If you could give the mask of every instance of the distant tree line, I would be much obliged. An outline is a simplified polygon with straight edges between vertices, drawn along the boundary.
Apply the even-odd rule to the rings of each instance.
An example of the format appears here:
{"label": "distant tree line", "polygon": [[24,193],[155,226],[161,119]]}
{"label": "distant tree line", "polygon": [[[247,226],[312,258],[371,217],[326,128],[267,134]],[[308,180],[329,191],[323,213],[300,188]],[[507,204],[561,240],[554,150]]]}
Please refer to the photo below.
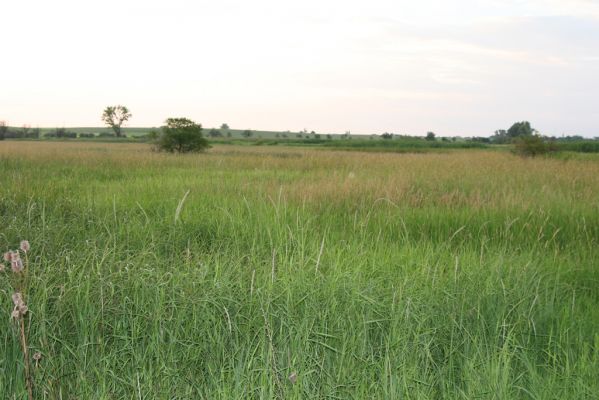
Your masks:
{"label": "distant tree line", "polygon": [[41,134],[41,128],[32,128],[28,125],[24,125],[20,128],[10,127],[8,125],[5,121],[0,121],[0,140],[12,138],[40,138]]}
{"label": "distant tree line", "polygon": [[[358,147],[365,145],[362,139],[370,139],[372,145],[377,145],[373,140],[378,137],[384,141],[401,141],[403,146],[410,146],[442,147],[450,145],[454,147],[482,147],[486,145],[511,145],[514,152],[526,156],[534,156],[553,151],[564,150],[583,152],[599,152],[599,138],[590,140],[578,135],[557,137],[542,136],[527,120],[514,123],[509,129],[498,129],[491,137],[439,137],[430,130],[424,137],[386,132],[379,135],[358,135],[354,144],[347,143],[342,146]],[[18,128],[9,126],[5,121],[0,121],[0,140],[8,138],[68,138],[122,137],[122,124],[130,118],[131,114],[126,106],[117,105],[106,107],[101,118],[113,131],[96,133],[88,132],[76,132],[63,127],[43,132],[38,128],[31,128],[28,124]],[[201,125],[185,118],[169,118],[160,130],[153,130],[145,137],[155,142],[157,148],[164,151],[177,152],[202,151],[208,147]],[[322,135],[305,128],[295,133],[288,131],[275,133],[275,138],[293,141],[294,136],[306,143],[324,143],[322,139],[333,140],[333,134]],[[211,128],[205,135],[214,139],[225,137],[231,138],[233,134],[228,124],[223,122],[219,129]],[[246,129],[239,132],[240,136],[247,139],[257,136],[256,144],[263,142],[261,133]],[[350,140],[354,138],[349,130],[336,137],[341,140]],[[448,142],[458,142],[453,144]]]}
{"label": "distant tree line", "polygon": [[59,127],[52,130],[43,132],[40,128],[32,128],[28,125],[24,125],[21,127],[11,127],[4,121],[0,121],[0,140],[9,139],[30,139],[53,138],[65,138],[69,139],[82,138],[107,137],[115,137],[115,134],[108,132],[92,133],[94,132],[82,132],[78,133],[63,127]]}

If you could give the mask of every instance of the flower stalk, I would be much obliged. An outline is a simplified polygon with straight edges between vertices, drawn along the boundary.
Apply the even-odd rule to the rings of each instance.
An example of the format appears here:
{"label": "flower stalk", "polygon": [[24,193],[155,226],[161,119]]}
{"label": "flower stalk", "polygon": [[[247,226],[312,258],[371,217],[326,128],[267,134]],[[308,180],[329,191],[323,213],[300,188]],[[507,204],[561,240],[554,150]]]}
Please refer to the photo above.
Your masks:
{"label": "flower stalk", "polygon": [[[25,318],[29,309],[25,300],[25,294],[27,287],[28,257],[28,253],[30,249],[30,243],[25,240],[20,243],[20,251],[24,253],[25,261],[21,258],[19,250],[5,252],[3,257],[6,262],[10,263],[11,270],[13,274],[12,285],[14,292],[12,295],[12,299],[14,306],[13,310],[11,314],[11,318],[16,321],[19,331],[19,336],[22,354],[23,353],[25,382],[29,400],[33,400],[33,378],[31,374],[31,361],[29,355],[27,332],[25,324]],[[3,264],[0,267],[0,272],[9,271]]]}

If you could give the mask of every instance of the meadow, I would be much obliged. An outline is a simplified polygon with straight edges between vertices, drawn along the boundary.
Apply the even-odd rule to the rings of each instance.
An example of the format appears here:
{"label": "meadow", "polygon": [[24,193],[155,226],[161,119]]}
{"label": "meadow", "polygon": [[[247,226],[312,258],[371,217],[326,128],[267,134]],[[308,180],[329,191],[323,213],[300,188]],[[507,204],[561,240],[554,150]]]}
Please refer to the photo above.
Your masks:
{"label": "meadow", "polygon": [[[504,151],[459,148],[444,152],[396,154],[293,147],[216,145],[203,155],[170,155],[152,152],[147,144],[127,143],[0,141],[0,251],[17,247],[21,238],[31,241],[27,323],[30,351],[43,354],[34,370],[36,399],[599,399],[599,159],[592,157],[577,159],[521,158]],[[11,293],[4,276],[0,274],[0,398],[26,399],[22,357],[14,325],[10,321]]]}

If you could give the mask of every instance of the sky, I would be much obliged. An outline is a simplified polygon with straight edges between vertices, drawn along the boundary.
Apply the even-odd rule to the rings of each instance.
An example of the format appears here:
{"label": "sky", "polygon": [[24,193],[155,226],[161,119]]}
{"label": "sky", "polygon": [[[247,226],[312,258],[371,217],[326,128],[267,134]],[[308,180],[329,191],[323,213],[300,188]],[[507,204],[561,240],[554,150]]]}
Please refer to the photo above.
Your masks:
{"label": "sky", "polygon": [[599,136],[599,0],[258,0],[251,1],[157,0],[36,0],[20,1],[0,0],[0,119],[14,126],[51,127],[100,126],[103,107],[122,103],[134,114],[127,126],[160,126],[167,117],[188,117],[208,128],[227,123],[234,129],[314,131],[325,133],[379,134],[385,132],[419,135],[432,131],[441,136],[487,136],[518,121],[527,120],[542,134]]}

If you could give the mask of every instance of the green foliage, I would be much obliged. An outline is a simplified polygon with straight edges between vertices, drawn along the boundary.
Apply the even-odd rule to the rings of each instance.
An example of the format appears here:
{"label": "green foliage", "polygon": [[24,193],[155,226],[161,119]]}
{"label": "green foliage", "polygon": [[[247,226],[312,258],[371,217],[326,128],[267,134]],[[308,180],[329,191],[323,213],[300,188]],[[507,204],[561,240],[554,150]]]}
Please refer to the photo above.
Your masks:
{"label": "green foliage", "polygon": [[249,137],[253,136],[253,132],[251,130],[247,129],[242,132],[242,137],[247,138],[251,138]]}
{"label": "green foliage", "polygon": [[0,140],[4,140],[8,129],[7,123],[4,121],[0,121]]}
{"label": "green foliage", "polygon": [[161,133],[156,142],[157,149],[161,151],[182,153],[193,152],[199,152],[209,148],[208,141],[202,136],[202,126],[187,118],[169,118],[165,121],[166,125],[161,128]]}
{"label": "green foliage", "polygon": [[599,140],[576,140],[578,141],[555,142],[554,146],[558,149],[564,151],[570,151],[584,153],[599,153]]}
{"label": "green foliage", "polygon": [[67,128],[56,128],[54,131],[45,133],[44,137],[49,138],[63,138],[72,139],[77,138],[77,133],[66,129]]}
{"label": "green foliage", "polygon": [[122,124],[130,119],[132,115],[126,106],[118,105],[116,106],[109,106],[105,108],[101,117],[103,122],[114,130],[116,136],[121,138],[122,132]]}
{"label": "green foliage", "polygon": [[525,121],[515,123],[507,130],[502,129],[495,131],[494,135],[490,139],[491,142],[497,144],[505,144],[512,143],[516,138],[533,135],[536,131],[532,128],[530,122]]}
{"label": "green foliage", "polygon": [[521,122],[517,122],[512,125],[507,131],[507,135],[510,139],[514,139],[519,137],[523,137],[532,136],[534,132],[529,121],[523,121]]}
{"label": "green foliage", "polygon": [[220,137],[222,137],[222,133],[217,129],[213,128],[209,131],[209,136],[213,138]]}
{"label": "green foliage", "polygon": [[426,137],[425,139],[429,141],[435,141],[436,136],[434,132],[427,132]]}
{"label": "green foliage", "polygon": [[518,154],[522,156],[529,157],[533,157],[545,154],[554,149],[546,143],[540,135],[523,135],[514,139],[514,151]]}
{"label": "green foliage", "polygon": [[497,144],[505,144],[510,142],[510,139],[507,134],[507,131],[503,129],[499,130],[496,130],[494,134],[491,138],[491,142]]}
{"label": "green foliage", "polygon": [[159,138],[160,134],[160,131],[157,129],[153,129],[155,128],[151,129],[147,136],[151,141],[155,141]]}
{"label": "green foliage", "polygon": [[488,146],[482,143],[470,141],[442,142],[444,141],[431,141],[421,137],[413,137],[409,138],[401,137],[396,137],[392,140],[371,140],[357,139],[349,141],[343,140],[322,141],[322,145],[326,147],[331,147],[347,149],[363,150],[398,151],[396,152],[413,151],[426,151],[432,149],[440,149],[438,150],[448,149],[487,148]]}
{"label": "green foliage", "polygon": [[228,124],[227,123],[223,123],[220,128],[220,129],[225,130],[226,130],[230,129]]}

